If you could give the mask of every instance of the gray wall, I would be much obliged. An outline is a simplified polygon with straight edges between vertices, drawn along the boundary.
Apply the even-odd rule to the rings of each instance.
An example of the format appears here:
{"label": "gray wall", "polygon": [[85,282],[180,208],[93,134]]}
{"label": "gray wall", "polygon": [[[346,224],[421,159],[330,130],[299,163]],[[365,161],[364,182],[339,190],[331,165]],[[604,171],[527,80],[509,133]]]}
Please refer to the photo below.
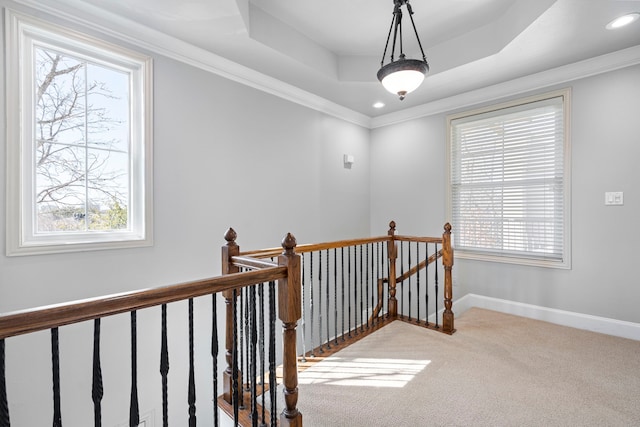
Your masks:
{"label": "gray wall", "polygon": [[[634,66],[566,84],[572,87],[572,270],[565,270],[456,259],[454,269],[454,300],[471,293],[558,309],[640,323],[640,311],[637,306],[640,296],[635,264],[640,253],[636,245],[640,238],[640,174],[638,166],[640,155],[640,66]],[[401,234],[438,234],[445,219],[446,147],[446,114],[439,114],[373,130],[371,139],[372,179],[371,206],[371,224],[374,235],[384,231],[380,224],[388,218],[396,219]],[[624,206],[604,206],[604,191],[624,191]]]}
{"label": "gray wall", "polygon": [[[219,250],[225,230],[232,225],[237,231],[242,249],[277,246],[286,232],[293,232],[301,243],[385,234],[391,219],[396,221],[401,234],[440,235],[445,219],[445,114],[435,115],[370,131],[160,56],[155,56],[154,197],[155,245],[147,248],[8,258],[0,255],[0,312],[217,275],[220,271]],[[573,82],[573,184],[573,270],[555,270],[456,259],[454,297],[473,293],[640,323],[637,305],[640,295],[634,275],[635,243],[639,237],[638,171],[640,120],[640,67],[637,66]],[[51,422],[50,361],[47,332],[7,341],[7,365],[12,420],[15,425],[44,425]],[[63,418],[67,426],[85,426],[91,418],[90,385],[91,325],[62,328]],[[105,425],[114,426],[126,423],[129,376],[127,316],[104,320]],[[140,377],[153,379],[140,389],[142,413],[160,420],[158,310],[147,310],[139,318]],[[186,303],[170,306],[170,333],[171,363],[170,380],[172,425],[183,425],[186,414]],[[210,318],[209,299],[196,300],[198,396],[199,421],[209,426],[210,361],[207,357]],[[0,149],[0,222],[5,221],[5,151]],[[624,207],[604,207],[604,191],[625,191]],[[4,86],[0,103],[0,137],[5,144]],[[343,168],[343,154],[355,155],[353,169]],[[0,240],[4,240],[5,228],[0,226]]]}
{"label": "gray wall", "polygon": [[[219,248],[224,243],[223,234],[231,225],[238,233],[238,244],[247,249],[278,246],[286,232],[292,232],[300,243],[365,236],[369,233],[369,130],[328,116],[162,57],[155,57],[154,62],[155,79],[154,174],[154,246],[149,248],[101,251],[71,254],[0,258],[1,299],[0,311],[4,311],[215,275],[219,273]],[[343,167],[344,153],[354,154],[356,162],[350,170]],[[0,185],[5,189],[4,150],[0,159]],[[0,207],[3,225],[5,212],[3,196]],[[4,226],[0,237],[4,242]]]}
{"label": "gray wall", "polygon": [[[291,231],[301,244],[369,235],[369,130],[233,82],[167,58],[154,55],[154,246],[145,248],[19,257],[0,256],[0,312],[181,282],[220,274],[220,249],[225,231],[231,226],[238,232],[238,242],[244,250],[278,246],[286,233]],[[49,340],[47,332],[7,340],[8,389],[13,426],[47,425],[51,423],[51,380]],[[61,328],[63,422],[69,427],[91,425],[91,324]],[[128,422],[129,353],[128,316],[119,316],[103,320],[103,367],[105,375],[104,425],[112,427]],[[141,410],[160,425],[159,338],[159,309],[139,312],[139,367]],[[169,377],[171,425],[184,425],[186,419],[187,365],[186,303],[169,306],[171,368]],[[196,340],[199,422],[211,426],[211,421],[210,298],[196,300]],[[5,149],[0,150],[0,241],[5,241]],[[5,97],[3,84],[0,105],[0,142],[5,146]],[[343,154],[354,154],[356,162],[351,169],[344,169]]]}

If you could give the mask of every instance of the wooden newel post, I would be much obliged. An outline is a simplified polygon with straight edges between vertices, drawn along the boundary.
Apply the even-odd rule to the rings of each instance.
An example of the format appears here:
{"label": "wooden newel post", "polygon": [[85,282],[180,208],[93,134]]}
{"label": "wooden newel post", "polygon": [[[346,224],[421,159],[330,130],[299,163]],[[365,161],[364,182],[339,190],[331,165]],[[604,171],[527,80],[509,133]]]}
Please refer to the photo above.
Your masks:
{"label": "wooden newel post", "polygon": [[398,313],[397,309],[396,288],[396,270],[397,248],[395,237],[395,233],[396,223],[392,220],[389,224],[390,230],[389,228],[388,235],[392,237],[388,242],[388,247],[387,254],[388,252],[389,271],[388,284],[389,290],[388,313],[390,318],[396,318]]}
{"label": "wooden newel post", "polygon": [[[226,309],[225,350],[226,368],[223,374],[223,398],[227,403],[232,404],[233,392],[233,371],[232,367],[234,347],[233,343],[234,315],[233,305],[234,293],[232,290],[222,292],[225,299]],[[222,249],[222,260],[221,265],[223,275],[235,273],[239,273],[239,268],[233,265],[231,261],[231,257],[239,255],[240,247],[236,243],[237,233],[230,227],[224,236],[227,243]],[[241,372],[238,373],[239,382],[241,385]]]}
{"label": "wooden newel post", "polygon": [[444,304],[445,308],[443,314],[443,332],[451,334],[455,331],[454,324],[454,314],[452,310],[452,267],[454,263],[454,256],[453,249],[451,245],[451,225],[447,222],[444,226],[442,255],[442,261],[445,273],[444,288]]}
{"label": "wooden newel post", "polygon": [[282,241],[283,252],[278,258],[278,264],[288,268],[287,278],[278,280],[278,305],[279,317],[283,324],[283,379],[285,406],[279,420],[281,426],[302,427],[302,415],[297,408],[298,394],[298,383],[296,329],[297,323],[301,316],[302,305],[301,296],[301,271],[300,256],[296,254],[294,249],[297,244],[295,237],[289,233]]}

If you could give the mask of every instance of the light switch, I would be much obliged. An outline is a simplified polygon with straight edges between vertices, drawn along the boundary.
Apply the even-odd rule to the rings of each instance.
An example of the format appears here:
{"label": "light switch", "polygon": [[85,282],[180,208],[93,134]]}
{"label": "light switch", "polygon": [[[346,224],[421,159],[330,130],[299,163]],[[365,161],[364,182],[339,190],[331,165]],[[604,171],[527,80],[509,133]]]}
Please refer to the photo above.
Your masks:
{"label": "light switch", "polygon": [[623,192],[606,192],[605,195],[605,205],[623,205],[624,203],[623,196]]}
{"label": "light switch", "polygon": [[344,159],[344,168],[347,169],[351,169],[355,161],[355,159],[354,155],[344,154],[343,161]]}

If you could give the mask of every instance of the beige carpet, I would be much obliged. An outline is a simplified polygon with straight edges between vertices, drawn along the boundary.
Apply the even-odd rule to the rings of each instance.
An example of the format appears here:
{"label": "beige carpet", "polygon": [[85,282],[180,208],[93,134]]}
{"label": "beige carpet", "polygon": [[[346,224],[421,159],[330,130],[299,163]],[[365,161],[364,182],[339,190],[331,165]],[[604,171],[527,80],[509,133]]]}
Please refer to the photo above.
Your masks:
{"label": "beige carpet", "polygon": [[485,310],[473,308],[456,320],[457,333],[449,336],[396,321],[300,374],[298,407],[303,414],[303,424],[307,427],[350,426],[640,426],[640,342],[613,337]]}

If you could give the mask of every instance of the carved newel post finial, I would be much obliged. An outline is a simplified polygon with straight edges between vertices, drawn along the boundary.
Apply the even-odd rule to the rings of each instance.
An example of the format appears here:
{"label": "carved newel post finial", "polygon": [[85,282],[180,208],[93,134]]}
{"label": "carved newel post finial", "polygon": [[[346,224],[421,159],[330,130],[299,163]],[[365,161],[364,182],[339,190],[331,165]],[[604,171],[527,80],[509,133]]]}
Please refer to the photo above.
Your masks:
{"label": "carved newel post finial", "polygon": [[395,221],[391,220],[393,221],[390,221],[389,226],[390,230],[388,231],[392,232],[395,232],[396,226],[396,225]]}
{"label": "carved newel post finial", "polygon": [[288,234],[283,238],[282,242],[282,246],[284,250],[283,254],[289,255],[293,255],[294,253],[294,249],[297,245],[297,241],[295,237],[290,233],[286,233]]}
{"label": "carved newel post finial", "polygon": [[451,224],[447,222],[444,226],[444,230],[448,233],[450,233],[452,228]]}
{"label": "carved newel post finial", "polygon": [[226,232],[224,235],[224,239],[227,241],[227,245],[229,246],[233,246],[236,244],[235,242],[237,238],[237,234],[235,230],[234,229],[230,227]]}

